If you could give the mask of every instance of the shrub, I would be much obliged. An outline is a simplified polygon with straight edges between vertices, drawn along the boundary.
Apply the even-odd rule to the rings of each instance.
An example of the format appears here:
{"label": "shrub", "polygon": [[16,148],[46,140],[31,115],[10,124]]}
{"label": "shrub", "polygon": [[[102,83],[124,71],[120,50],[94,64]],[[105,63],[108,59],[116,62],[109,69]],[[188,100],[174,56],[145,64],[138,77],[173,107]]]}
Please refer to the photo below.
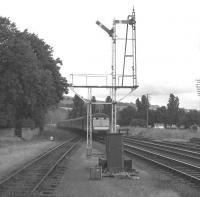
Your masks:
{"label": "shrub", "polygon": [[132,119],[130,123],[130,126],[137,126],[142,127],[146,127],[146,120],[140,119]]}
{"label": "shrub", "polygon": [[22,129],[23,128],[33,128],[31,129],[35,128],[35,122],[31,119],[23,119],[21,122]]}
{"label": "shrub", "polygon": [[193,131],[197,131],[198,127],[199,126],[195,124],[191,126],[191,128]]}
{"label": "shrub", "polygon": [[6,128],[7,126],[7,120],[5,119],[0,119],[0,128]]}

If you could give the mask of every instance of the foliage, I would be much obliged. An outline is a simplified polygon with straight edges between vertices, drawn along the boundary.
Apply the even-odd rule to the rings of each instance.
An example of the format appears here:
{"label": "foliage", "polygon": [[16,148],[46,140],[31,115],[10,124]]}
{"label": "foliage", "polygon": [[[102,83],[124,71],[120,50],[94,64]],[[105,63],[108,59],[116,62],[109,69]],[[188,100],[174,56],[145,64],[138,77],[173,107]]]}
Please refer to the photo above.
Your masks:
{"label": "foliage", "polygon": [[170,125],[175,124],[177,124],[178,120],[179,108],[179,98],[174,96],[173,94],[170,94],[170,97],[168,101],[167,108],[167,121],[169,122],[166,122]]}
{"label": "foliage", "polygon": [[184,126],[184,128],[189,128],[189,124],[187,114],[183,108],[180,108],[178,113],[178,117],[177,126],[180,127]]}
{"label": "foliage", "polygon": [[[104,104],[104,113],[108,115],[109,115],[110,119],[111,117],[112,109],[112,105],[110,104]],[[107,96],[105,100],[106,103],[112,103],[112,98],[109,96]]]}
{"label": "foliage", "polygon": [[[156,110],[150,110],[149,108],[148,115],[148,126],[154,127],[154,125],[156,121],[156,114],[157,114]],[[146,125],[147,127],[147,122]]]}
{"label": "foliage", "polygon": [[[95,113],[96,113],[96,105],[94,104],[92,106],[92,114]],[[92,96],[91,102],[94,103],[97,101],[96,100],[95,96]]]}
{"label": "foliage", "polygon": [[137,116],[139,119],[146,119],[147,113],[147,109],[150,105],[149,101],[146,95],[142,95],[141,100],[141,102],[139,98],[136,99]]}
{"label": "foliage", "polygon": [[130,106],[127,107],[121,111],[119,113],[118,124],[122,126],[124,126],[129,125],[132,119],[136,117],[136,109],[134,107]]}
{"label": "foliage", "polygon": [[167,108],[165,106],[161,106],[163,107],[160,107],[155,110],[154,117],[154,122],[157,123],[162,123],[166,124],[167,114]]}
{"label": "foliage", "polygon": [[86,109],[84,103],[84,101],[77,95],[75,95],[73,99],[73,104],[74,102],[73,108],[69,115],[70,118],[73,118],[80,117],[86,114]]}
{"label": "foliage", "polygon": [[8,113],[8,109],[13,113],[15,125],[20,129],[21,125],[20,124],[21,120],[29,118],[34,120],[34,121],[42,130],[44,117],[47,110],[53,106],[56,106],[62,98],[63,93],[67,93],[67,82],[65,78],[61,77],[58,64],[61,64],[60,59],[53,59],[53,52],[52,48],[36,35],[28,33],[28,31],[20,32],[16,27],[14,23],[11,23],[9,19],[0,17],[0,89],[0,93],[1,103],[3,103],[3,108],[1,104],[0,109]]}
{"label": "foliage", "polygon": [[197,131],[198,127],[198,125],[194,124],[195,125],[191,125],[191,129],[195,131]]}
{"label": "foliage", "polygon": [[70,112],[63,108],[58,107],[60,108],[57,108],[49,110],[48,111],[45,116],[45,123],[48,124],[55,124],[60,121],[68,119],[69,113]]}
{"label": "foliage", "polygon": [[146,127],[146,121],[141,119],[132,119],[130,123],[130,126],[139,127]]}
{"label": "foliage", "polygon": [[194,124],[200,125],[200,112],[196,110],[191,110],[186,114],[185,127],[186,127],[188,128],[192,126],[192,125],[196,125]]}
{"label": "foliage", "polygon": [[[149,109],[149,124],[153,127],[155,123],[160,123],[165,125],[165,127],[169,127],[170,126],[175,125],[178,127],[190,128],[194,125],[200,125],[200,112],[196,110],[191,110],[187,111],[183,108],[179,108],[179,98],[174,96],[173,94],[170,94],[169,99],[167,106],[167,107],[163,106],[156,108],[158,109],[153,110]],[[133,114],[133,110],[132,109],[132,114],[130,108],[126,108],[119,112],[118,121],[119,125],[130,125],[135,126],[140,125],[140,121],[137,120],[143,120],[141,124],[146,122],[146,116],[147,110],[146,112],[147,103],[149,106],[149,101],[145,95],[143,95],[140,102],[139,97],[136,101],[136,110]]]}

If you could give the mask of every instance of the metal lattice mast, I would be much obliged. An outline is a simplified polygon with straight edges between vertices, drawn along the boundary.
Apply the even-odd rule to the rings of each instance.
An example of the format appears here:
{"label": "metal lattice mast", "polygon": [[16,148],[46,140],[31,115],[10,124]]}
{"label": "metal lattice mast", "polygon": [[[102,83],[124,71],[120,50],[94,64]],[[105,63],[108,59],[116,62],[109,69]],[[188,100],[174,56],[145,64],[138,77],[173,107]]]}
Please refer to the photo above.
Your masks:
{"label": "metal lattice mast", "polygon": [[111,127],[111,133],[116,133],[116,90],[117,92],[116,87],[116,28],[115,19],[113,22],[112,34],[113,32],[112,37],[112,91],[111,89],[112,95],[111,94],[112,102],[112,106],[111,111],[112,109]]}
{"label": "metal lattice mast", "polygon": [[134,20],[134,21],[132,25],[132,38],[133,54],[134,54],[133,61],[133,65],[132,69],[133,75],[133,84],[137,84],[137,79],[136,74],[137,72],[136,67],[137,69],[136,62],[137,64],[136,59],[136,20],[134,6],[133,8],[132,16]]}
{"label": "metal lattice mast", "polygon": [[92,94],[91,90],[92,92],[91,88],[88,88],[88,95],[87,110],[87,148],[86,146],[87,150],[87,155],[91,155],[92,149],[92,105],[91,100]]}
{"label": "metal lattice mast", "polygon": [[[131,59],[132,63],[132,71],[133,81],[133,85],[137,84],[136,71],[136,32],[135,11],[133,7],[132,15],[128,15],[127,20],[123,20],[119,21],[119,20],[116,21],[117,23],[126,24],[126,28],[125,43],[124,55],[123,62],[122,80],[122,87],[124,84],[124,77],[127,61],[127,59]],[[130,44],[131,46],[131,54],[129,51],[127,55],[127,51]],[[131,26],[131,33],[129,30],[129,26]],[[131,38],[130,39],[129,34],[131,34]]]}
{"label": "metal lattice mast", "polygon": [[[107,27],[106,30],[112,38],[112,91],[111,89],[112,96],[111,94],[112,100],[112,112],[111,127],[111,131],[112,133],[116,133],[116,97],[117,87],[116,89],[117,81],[117,74],[116,69],[117,65],[116,58],[117,51],[116,50],[117,41],[120,40],[125,40],[124,60],[123,63],[122,80],[121,78],[122,88],[124,85],[124,79],[125,75],[127,58],[131,58],[132,64],[131,66],[133,79],[133,87],[137,84],[136,71],[136,28],[135,15],[135,11],[133,7],[132,15],[128,15],[127,20],[113,20],[113,27],[110,31]],[[117,27],[116,29],[117,24],[126,24],[126,33],[125,38],[118,38],[117,35]],[[129,46],[131,52],[128,51],[129,54],[127,54],[127,49]],[[131,26],[131,32],[129,32],[129,26]],[[131,34],[131,37],[129,37],[129,34]]]}
{"label": "metal lattice mast", "polygon": [[[103,103],[106,104],[112,105],[111,122],[111,133],[116,133],[117,110],[116,109],[117,102],[122,100],[132,93],[138,86],[137,84],[136,69],[136,26],[135,15],[135,11],[133,8],[132,14],[128,16],[126,20],[113,20],[113,26],[111,30],[98,21],[95,23],[98,25],[111,37],[112,41],[112,59],[111,74],[71,74],[69,88],[83,100],[87,105],[87,147],[88,155],[92,155],[88,152],[92,151],[92,104],[91,100],[92,94],[92,89],[110,89],[110,94],[112,101],[111,103]],[[123,65],[117,65],[117,60],[121,55],[118,58],[117,52],[118,42],[121,41],[125,42],[124,59]],[[118,37],[118,25],[126,25],[126,34],[123,38]],[[121,98],[117,100],[117,90],[120,89],[131,90]],[[87,90],[88,99],[84,99],[75,88],[79,89],[79,88]],[[92,84],[89,84],[89,79],[93,78],[100,78],[105,81],[100,85],[95,83],[98,80],[94,80]],[[122,73],[117,74],[117,67],[121,66],[123,67]],[[76,76],[78,79],[79,84],[75,84]],[[85,82],[81,82],[81,78],[85,78]],[[97,102],[94,104],[104,104],[101,102]],[[131,63],[126,60],[130,60],[131,58]]]}

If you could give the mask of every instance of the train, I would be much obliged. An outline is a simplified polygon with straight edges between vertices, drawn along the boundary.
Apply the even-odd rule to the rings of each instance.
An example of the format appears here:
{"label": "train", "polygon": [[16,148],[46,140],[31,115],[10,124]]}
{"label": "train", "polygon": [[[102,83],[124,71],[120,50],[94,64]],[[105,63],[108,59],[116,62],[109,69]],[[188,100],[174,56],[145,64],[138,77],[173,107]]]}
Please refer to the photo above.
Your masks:
{"label": "train", "polygon": [[[95,134],[102,135],[106,135],[106,133],[109,133],[110,129],[110,119],[108,115],[104,113],[96,113],[92,115],[92,132]],[[79,117],[77,118],[64,120],[57,123],[57,127],[63,129],[70,129],[77,130],[85,132],[87,132],[87,117],[85,116],[81,117]]]}

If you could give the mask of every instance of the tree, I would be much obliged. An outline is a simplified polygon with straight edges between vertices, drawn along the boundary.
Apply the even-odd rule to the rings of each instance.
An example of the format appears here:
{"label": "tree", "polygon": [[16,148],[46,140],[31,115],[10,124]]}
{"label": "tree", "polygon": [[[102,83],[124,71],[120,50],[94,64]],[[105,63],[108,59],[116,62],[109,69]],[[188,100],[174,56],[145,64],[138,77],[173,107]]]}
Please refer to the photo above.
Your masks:
{"label": "tree", "polygon": [[142,95],[141,100],[141,102],[139,98],[136,99],[137,116],[139,119],[144,119],[144,121],[147,117],[147,109],[150,105],[150,104],[147,97],[145,96],[147,95]]}
{"label": "tree", "polygon": [[181,108],[180,110],[179,108],[178,117],[177,126],[179,127],[184,126],[186,128],[190,127],[189,126],[188,121],[187,114],[183,108]]}
{"label": "tree", "polygon": [[39,99],[37,99],[37,104],[34,108],[34,119],[38,125],[42,126],[44,120],[45,114],[49,108],[58,104],[61,99],[63,99],[63,93],[68,93],[67,82],[65,78],[61,76],[60,71],[59,73],[60,67],[57,65],[62,65],[62,61],[59,58],[55,59],[53,57],[53,49],[41,39],[36,36],[38,35],[28,33],[26,29],[23,33],[30,42],[32,48],[37,58],[37,63],[39,70],[40,83],[44,85],[42,85],[38,86],[37,90],[37,94]]}
{"label": "tree", "polygon": [[185,122],[185,127],[188,128],[192,126],[193,125],[199,125],[200,123],[200,112],[199,112],[196,110],[191,110],[187,113],[186,114],[185,120],[184,124]]}
{"label": "tree", "polygon": [[7,37],[4,42],[1,43],[0,48],[0,55],[1,57],[0,62],[1,68],[0,89],[2,94],[4,98],[3,102],[5,106],[12,105],[12,111],[15,116],[15,125],[19,131],[21,127],[20,122],[21,120],[30,116],[30,111],[33,106],[34,102],[35,101],[31,100],[34,93],[34,88],[32,88],[33,83],[38,81],[37,70],[38,72],[37,64],[37,60],[28,41],[24,37],[22,33],[16,32],[11,37]]}
{"label": "tree", "polygon": [[[94,103],[92,106],[92,113],[95,113],[96,111],[96,106]],[[96,100],[95,96],[92,96],[91,101],[93,103],[97,102],[96,101]]]}
{"label": "tree", "polygon": [[136,109],[134,107],[130,106],[127,107],[121,111],[119,113],[118,124],[123,125],[121,126],[125,126],[126,124],[126,126],[130,124],[132,119],[134,119],[136,116]]}
{"label": "tree", "polygon": [[130,123],[130,126],[139,127],[146,127],[146,120],[138,119],[132,119]]}
{"label": "tree", "polygon": [[148,112],[149,114],[148,124],[152,127],[154,127],[154,125],[156,121],[156,110],[152,110],[150,108]]}
{"label": "tree", "polygon": [[179,98],[174,96],[175,95],[171,94],[170,95],[167,106],[167,123],[170,124],[168,125],[177,124],[178,120],[179,106]]}
{"label": "tree", "polygon": [[62,61],[53,58],[53,52],[52,48],[34,34],[30,34],[26,31],[22,32],[18,31],[14,23],[11,23],[9,19],[0,17],[0,89],[0,98],[2,99],[4,110],[9,109],[12,113],[14,117],[15,130],[21,132],[22,120],[29,118],[34,120],[38,126],[42,129],[44,122],[44,116],[48,109],[57,105],[62,98],[63,93],[67,93],[67,82],[65,78],[61,77],[58,64]]}
{"label": "tree", "polygon": [[73,118],[80,117],[86,114],[86,112],[84,102],[78,95],[75,95],[73,99],[73,103],[74,103],[73,109],[70,114],[70,117]]}
{"label": "tree", "polygon": [[167,121],[166,122],[167,116],[167,108],[164,106],[157,108],[154,115],[155,115],[155,117],[154,122],[157,123],[162,123],[166,125]]}
{"label": "tree", "polygon": [[[110,119],[111,118],[112,108],[112,104],[104,104],[104,113],[108,115],[109,115]],[[109,96],[107,96],[105,100],[106,103],[112,103],[112,98]]]}

